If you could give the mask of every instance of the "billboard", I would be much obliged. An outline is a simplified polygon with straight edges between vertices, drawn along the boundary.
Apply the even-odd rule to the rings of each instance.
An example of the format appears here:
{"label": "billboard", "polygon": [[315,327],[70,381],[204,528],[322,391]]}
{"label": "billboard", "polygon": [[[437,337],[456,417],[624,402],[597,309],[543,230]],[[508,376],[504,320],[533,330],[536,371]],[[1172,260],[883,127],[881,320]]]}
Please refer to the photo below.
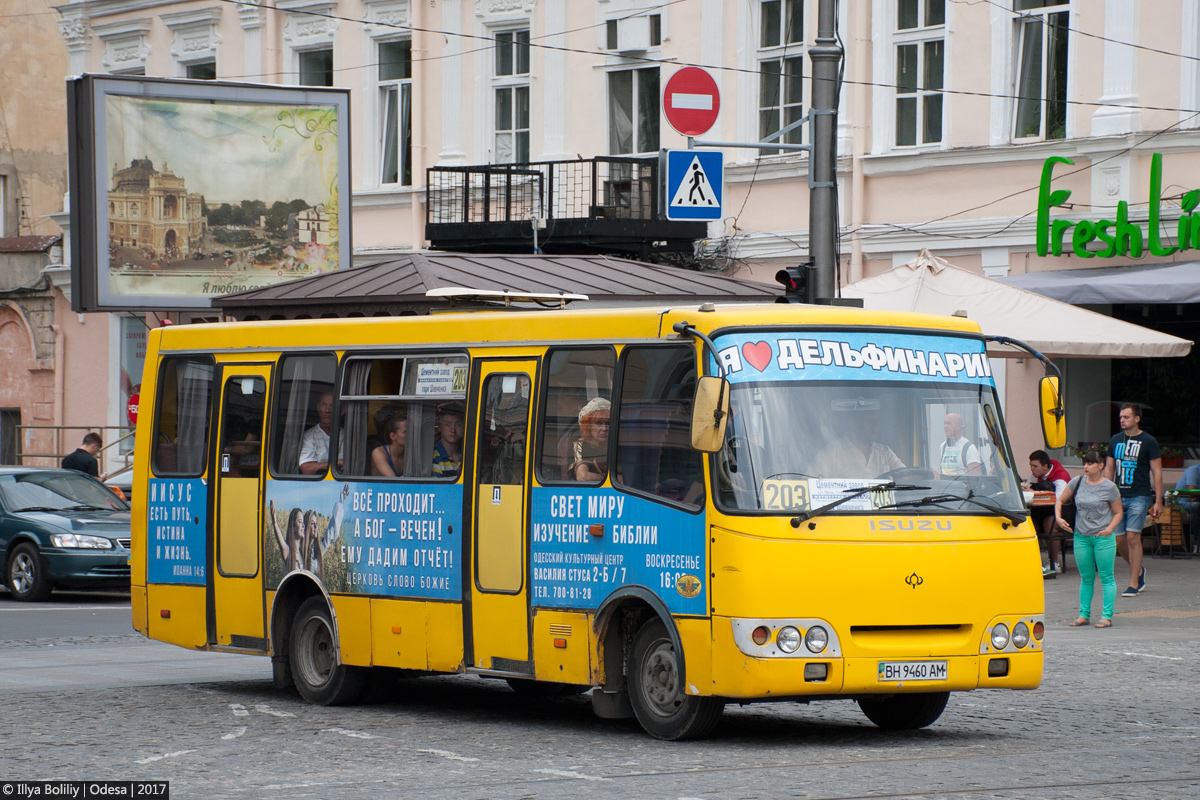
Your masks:
{"label": "billboard", "polygon": [[72,249],[72,303],[75,311],[207,309],[213,297],[350,267],[349,90],[163,79],[127,76],[86,75],[68,80]]}

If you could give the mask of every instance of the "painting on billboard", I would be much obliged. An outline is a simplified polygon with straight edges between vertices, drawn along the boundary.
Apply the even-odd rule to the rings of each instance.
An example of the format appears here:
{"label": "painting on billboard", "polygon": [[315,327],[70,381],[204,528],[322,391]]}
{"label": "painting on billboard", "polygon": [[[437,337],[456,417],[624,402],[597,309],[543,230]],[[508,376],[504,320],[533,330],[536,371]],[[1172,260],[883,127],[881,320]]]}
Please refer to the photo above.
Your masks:
{"label": "painting on billboard", "polygon": [[72,268],[75,310],[208,308],[211,298],[348,267],[350,254],[349,223],[348,91],[340,90],[86,75],[69,83],[73,149],[71,156],[73,231]]}

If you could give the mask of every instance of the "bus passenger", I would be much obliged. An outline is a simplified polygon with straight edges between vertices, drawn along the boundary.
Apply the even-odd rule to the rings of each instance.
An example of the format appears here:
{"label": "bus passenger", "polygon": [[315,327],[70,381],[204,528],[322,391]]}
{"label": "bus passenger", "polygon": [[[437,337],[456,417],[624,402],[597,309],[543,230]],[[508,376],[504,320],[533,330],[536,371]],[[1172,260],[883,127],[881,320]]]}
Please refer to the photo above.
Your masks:
{"label": "bus passenger", "polygon": [[384,443],[373,450],[371,454],[371,474],[375,476],[392,477],[399,477],[403,475],[407,426],[407,414],[400,410],[388,419],[382,435]]}
{"label": "bus passenger", "polygon": [[982,460],[977,447],[963,436],[964,417],[955,412],[949,412],[944,419],[944,430],[947,440],[941,445],[940,472],[949,475],[972,474],[982,474]]}
{"label": "bus passenger", "polygon": [[310,475],[324,473],[328,468],[330,439],[333,405],[333,392],[324,392],[317,403],[318,424],[305,431],[301,445],[299,460],[299,469],[302,474]]}
{"label": "bus passenger", "polygon": [[840,437],[829,442],[816,457],[813,471],[816,475],[827,478],[875,478],[894,470],[903,469],[905,465],[890,447],[875,440],[879,427],[879,412],[872,409],[854,412],[846,415],[845,426],[846,432]]}
{"label": "bus passenger", "polygon": [[463,453],[462,448],[464,421],[464,412],[463,403],[456,401],[451,401],[439,405],[437,421],[440,439],[434,448],[432,472],[434,476],[446,478],[456,477],[461,470]]}
{"label": "bus passenger", "polygon": [[573,443],[570,473],[575,480],[588,482],[603,480],[608,472],[607,456],[611,403],[606,399],[597,396],[583,406],[578,415],[581,438]]}

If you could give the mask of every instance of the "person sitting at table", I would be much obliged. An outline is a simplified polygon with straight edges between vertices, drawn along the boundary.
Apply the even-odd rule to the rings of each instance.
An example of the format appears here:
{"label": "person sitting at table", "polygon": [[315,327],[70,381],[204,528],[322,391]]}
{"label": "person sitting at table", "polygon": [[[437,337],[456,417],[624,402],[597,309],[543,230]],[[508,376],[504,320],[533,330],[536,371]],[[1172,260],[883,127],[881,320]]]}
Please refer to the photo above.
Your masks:
{"label": "person sitting at table", "polygon": [[[1059,461],[1053,459],[1043,450],[1032,451],[1029,457],[1029,464],[1032,478],[1022,484],[1025,489],[1037,491],[1054,491],[1056,500],[1060,496],[1072,478]],[[1046,542],[1049,564],[1044,570],[1044,575],[1056,574],[1059,570],[1059,559],[1060,541],[1054,536],[1056,527],[1053,513],[1048,507],[1034,507],[1031,514],[1038,537]]]}
{"label": "person sitting at table", "polygon": [[[1200,532],[1200,494],[1190,497],[1180,496],[1176,497],[1176,506],[1187,518],[1190,548],[1192,552],[1197,552],[1198,536]],[[1200,489],[1200,464],[1195,464],[1186,468],[1175,486],[1175,491],[1195,491]]]}

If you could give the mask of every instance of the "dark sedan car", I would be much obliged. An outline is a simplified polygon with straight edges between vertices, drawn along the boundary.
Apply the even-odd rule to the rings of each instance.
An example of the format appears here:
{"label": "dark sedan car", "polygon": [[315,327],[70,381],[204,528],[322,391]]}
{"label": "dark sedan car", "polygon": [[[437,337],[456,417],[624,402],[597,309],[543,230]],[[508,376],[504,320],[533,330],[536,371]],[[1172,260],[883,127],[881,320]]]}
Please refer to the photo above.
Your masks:
{"label": "dark sedan car", "polygon": [[45,600],[55,586],[87,588],[128,588],[130,579],[130,507],[101,483],[83,473],[67,470],[27,468],[0,468],[0,553],[3,557],[5,581],[14,599],[24,601]]}

